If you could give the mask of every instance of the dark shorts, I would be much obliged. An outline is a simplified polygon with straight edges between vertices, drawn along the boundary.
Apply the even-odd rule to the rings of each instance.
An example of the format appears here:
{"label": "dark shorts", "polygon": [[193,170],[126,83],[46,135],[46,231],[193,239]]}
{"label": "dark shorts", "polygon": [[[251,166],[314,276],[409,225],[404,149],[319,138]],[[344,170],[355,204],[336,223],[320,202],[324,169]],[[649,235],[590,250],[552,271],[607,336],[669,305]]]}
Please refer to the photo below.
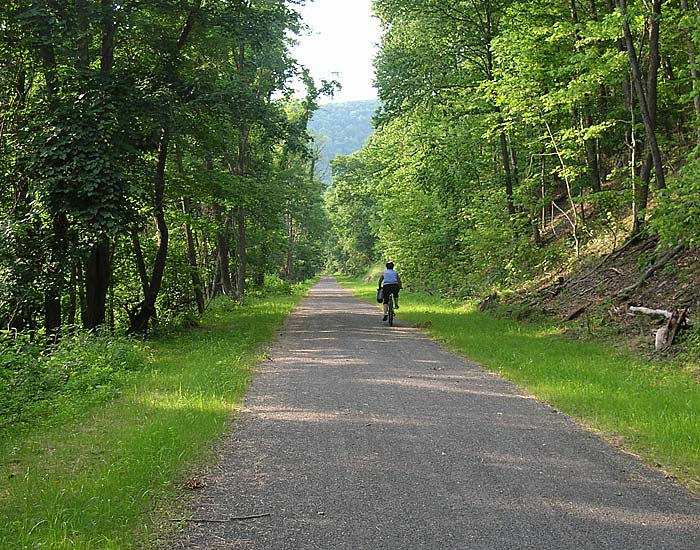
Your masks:
{"label": "dark shorts", "polygon": [[395,295],[397,299],[400,288],[398,284],[388,284],[383,286],[383,303],[388,304],[389,298],[391,294]]}

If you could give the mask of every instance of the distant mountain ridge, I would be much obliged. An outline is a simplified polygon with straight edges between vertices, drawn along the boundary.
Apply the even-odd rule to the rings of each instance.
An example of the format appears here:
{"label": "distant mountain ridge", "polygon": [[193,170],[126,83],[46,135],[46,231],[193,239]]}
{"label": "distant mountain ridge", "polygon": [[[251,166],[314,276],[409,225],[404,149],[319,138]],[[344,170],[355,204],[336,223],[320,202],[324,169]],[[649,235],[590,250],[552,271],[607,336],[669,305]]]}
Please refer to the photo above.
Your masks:
{"label": "distant mountain ridge", "polygon": [[372,119],[379,106],[379,100],[366,100],[340,103],[330,103],[322,106],[314,114],[310,122],[309,127],[320,149],[320,157],[317,169],[320,178],[324,183],[329,184],[331,179],[330,161],[339,155],[348,155],[361,149],[368,138],[373,132]]}

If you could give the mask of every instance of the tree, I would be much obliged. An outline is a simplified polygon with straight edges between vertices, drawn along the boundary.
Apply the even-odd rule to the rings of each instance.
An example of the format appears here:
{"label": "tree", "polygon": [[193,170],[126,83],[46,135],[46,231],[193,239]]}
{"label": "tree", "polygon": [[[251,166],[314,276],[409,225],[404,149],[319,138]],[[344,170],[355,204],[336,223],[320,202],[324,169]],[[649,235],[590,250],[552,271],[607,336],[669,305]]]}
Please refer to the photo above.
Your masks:
{"label": "tree", "polygon": [[[0,277],[10,291],[0,298],[0,319],[6,327],[35,330],[40,316],[47,331],[58,337],[64,324],[81,320],[86,328],[123,326],[127,311],[130,332],[145,332],[156,315],[167,320],[190,307],[201,313],[217,282],[237,271],[238,293],[244,292],[249,251],[254,251],[256,281],[263,281],[265,272],[281,272],[289,267],[308,273],[319,266],[297,252],[289,265],[286,238],[271,248],[265,242],[293,216],[297,250],[303,234],[320,231],[320,187],[309,173],[307,117],[296,121],[287,114],[289,80],[302,70],[289,55],[290,35],[300,29],[294,1],[277,0],[181,0],[143,3],[102,0],[43,0],[39,2],[15,0],[0,6],[0,62],[4,70],[0,80],[0,230],[5,238],[0,249]],[[236,247],[232,267],[212,261],[214,253]],[[26,261],[14,261],[18,247],[26,251]],[[283,171],[280,157],[292,159]],[[170,231],[175,224],[184,228],[183,233]],[[270,248],[270,258],[258,249]],[[296,191],[286,193],[290,182]]]}
{"label": "tree", "polygon": [[640,184],[635,195],[634,215],[635,223],[632,234],[639,234],[642,228],[648,201],[649,179],[653,165],[658,188],[663,189],[665,185],[665,175],[659,147],[656,137],[657,83],[660,64],[659,43],[659,32],[661,12],[661,0],[653,0],[648,20],[649,63],[646,86],[639,65],[638,56],[628,18],[627,4],[626,0],[617,0],[622,20],[622,25],[631,71],[633,85],[639,104],[639,108],[646,134],[646,142],[644,148],[644,162],[641,173]]}

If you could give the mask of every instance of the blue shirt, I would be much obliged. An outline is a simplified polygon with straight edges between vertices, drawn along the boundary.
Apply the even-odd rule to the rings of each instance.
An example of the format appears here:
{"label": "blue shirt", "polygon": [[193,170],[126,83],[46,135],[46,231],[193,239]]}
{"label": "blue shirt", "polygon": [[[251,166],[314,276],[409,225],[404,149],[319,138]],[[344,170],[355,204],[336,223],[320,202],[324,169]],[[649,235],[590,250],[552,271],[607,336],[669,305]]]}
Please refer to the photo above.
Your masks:
{"label": "blue shirt", "polygon": [[390,284],[399,284],[398,274],[395,270],[391,269],[385,270],[383,275],[384,277],[383,281],[385,285]]}

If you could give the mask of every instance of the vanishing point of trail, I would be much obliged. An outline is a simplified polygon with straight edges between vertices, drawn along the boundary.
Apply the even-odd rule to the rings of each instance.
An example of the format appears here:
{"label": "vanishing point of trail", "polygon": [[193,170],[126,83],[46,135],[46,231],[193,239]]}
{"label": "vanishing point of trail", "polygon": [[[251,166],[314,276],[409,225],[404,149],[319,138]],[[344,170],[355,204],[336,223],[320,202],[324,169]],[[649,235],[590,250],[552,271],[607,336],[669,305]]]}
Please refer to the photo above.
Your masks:
{"label": "vanishing point of trail", "polygon": [[413,328],[383,326],[378,309],[353,298],[330,278],[323,278],[291,317],[251,386],[244,409],[218,447],[218,464],[202,475],[209,485],[195,496],[190,526],[177,544],[177,548],[302,550],[429,549],[667,550],[700,548],[700,501],[636,459],[615,450],[550,407],[532,399],[514,386],[447,352]]}

